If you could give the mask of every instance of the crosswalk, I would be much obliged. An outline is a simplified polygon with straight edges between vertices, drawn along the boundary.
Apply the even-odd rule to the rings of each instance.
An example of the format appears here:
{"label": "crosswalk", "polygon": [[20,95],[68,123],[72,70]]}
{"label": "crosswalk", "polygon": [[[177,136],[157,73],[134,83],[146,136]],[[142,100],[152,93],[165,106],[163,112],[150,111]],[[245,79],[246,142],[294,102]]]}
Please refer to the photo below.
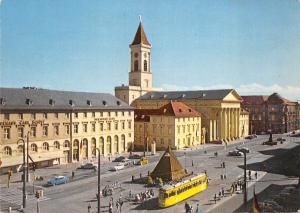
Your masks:
{"label": "crosswalk", "polygon": [[[6,210],[10,207],[17,208],[21,208],[23,201],[22,193],[23,195],[23,193],[21,189],[13,187],[8,188],[6,187],[0,186],[0,207],[1,211],[0,212]],[[36,200],[35,196],[32,194],[27,194],[27,197],[26,202],[31,202],[29,201],[35,202]],[[45,201],[50,199],[50,198],[43,196],[45,197],[40,198],[39,201],[40,202]]]}

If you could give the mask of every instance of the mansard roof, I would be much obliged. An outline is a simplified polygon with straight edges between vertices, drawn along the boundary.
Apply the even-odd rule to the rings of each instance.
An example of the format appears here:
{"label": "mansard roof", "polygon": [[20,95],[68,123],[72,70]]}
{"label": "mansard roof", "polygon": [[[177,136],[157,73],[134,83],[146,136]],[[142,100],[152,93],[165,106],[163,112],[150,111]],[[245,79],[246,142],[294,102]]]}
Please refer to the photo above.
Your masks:
{"label": "mansard roof", "polygon": [[134,108],[110,94],[106,93],[79,92],[67,91],[50,90],[46,89],[40,89],[32,87],[26,87],[22,88],[0,88],[0,110],[94,110],[98,109],[107,110],[115,109],[118,110],[125,109],[129,109],[133,110]]}
{"label": "mansard roof", "polygon": [[233,92],[237,94],[234,89],[221,89],[219,90],[206,90],[186,91],[167,91],[149,92],[142,96],[137,99],[140,100],[158,100],[162,99],[169,100],[185,100],[189,99],[210,100],[223,100],[229,93]]}

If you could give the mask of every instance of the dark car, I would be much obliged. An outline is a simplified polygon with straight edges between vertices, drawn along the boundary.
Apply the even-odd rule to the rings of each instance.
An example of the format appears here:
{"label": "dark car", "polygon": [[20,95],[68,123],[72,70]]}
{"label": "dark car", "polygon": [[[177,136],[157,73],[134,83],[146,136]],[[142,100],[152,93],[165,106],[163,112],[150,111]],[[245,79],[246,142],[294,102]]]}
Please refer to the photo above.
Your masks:
{"label": "dark car", "polygon": [[277,142],[275,141],[265,141],[267,142],[263,142],[262,145],[272,145],[270,146],[274,145],[277,145]]}
{"label": "dark car", "polygon": [[126,158],[127,157],[121,156],[116,158],[112,161],[115,162],[125,162],[129,160]]}
{"label": "dark car", "polygon": [[130,159],[140,159],[141,157],[141,156],[137,154],[132,154],[134,155],[130,155],[129,158]]}
{"label": "dark car", "polygon": [[281,137],[277,138],[277,141],[287,141],[285,140],[287,139]]}
{"label": "dark car", "polygon": [[244,155],[241,151],[237,150],[232,150],[234,151],[229,151],[228,156],[243,156]]}

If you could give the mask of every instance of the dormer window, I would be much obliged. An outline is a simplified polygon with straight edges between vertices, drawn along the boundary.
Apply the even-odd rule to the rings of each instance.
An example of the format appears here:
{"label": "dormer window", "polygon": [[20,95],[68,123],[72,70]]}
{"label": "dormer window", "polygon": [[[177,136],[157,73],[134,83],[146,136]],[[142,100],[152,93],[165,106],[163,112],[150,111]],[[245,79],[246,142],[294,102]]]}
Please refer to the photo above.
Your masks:
{"label": "dormer window", "polygon": [[0,103],[3,107],[6,103],[6,99],[5,98],[1,98],[0,101]]}
{"label": "dormer window", "polygon": [[87,105],[92,106],[92,104],[91,100],[87,100]]}
{"label": "dormer window", "polygon": [[150,99],[154,98],[154,95],[152,93],[150,96]]}
{"label": "dormer window", "polygon": [[186,96],[187,95],[183,94],[182,93],[181,98],[185,98]]}
{"label": "dormer window", "polygon": [[187,111],[192,112],[192,110],[190,109]]}
{"label": "dormer window", "polygon": [[121,102],[119,101],[117,101],[117,105],[120,106],[121,104]]}
{"label": "dormer window", "polygon": [[182,109],[179,109],[179,112],[182,112]]}
{"label": "dormer window", "polygon": [[107,103],[104,99],[104,101],[102,101],[102,103],[105,107],[107,104]]}
{"label": "dormer window", "polygon": [[55,101],[53,99],[49,99],[49,103],[52,107],[53,106],[55,105]]}
{"label": "dormer window", "polygon": [[26,99],[26,103],[29,107],[30,106],[33,104],[33,101],[30,99]]}
{"label": "dormer window", "polygon": [[163,97],[164,99],[167,98],[167,94],[164,94]]}

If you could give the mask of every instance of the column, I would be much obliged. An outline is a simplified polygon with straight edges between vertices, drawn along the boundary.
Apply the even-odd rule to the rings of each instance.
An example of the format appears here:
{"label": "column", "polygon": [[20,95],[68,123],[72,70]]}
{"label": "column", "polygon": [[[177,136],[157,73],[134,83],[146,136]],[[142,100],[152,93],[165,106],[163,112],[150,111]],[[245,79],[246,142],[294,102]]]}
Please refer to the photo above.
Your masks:
{"label": "column", "polygon": [[231,111],[231,139],[234,140],[235,130],[235,121],[234,108],[232,108]]}
{"label": "column", "polygon": [[236,121],[237,129],[236,133],[237,131],[236,135],[238,135],[235,137],[239,138],[240,136],[240,130],[239,132],[240,126],[240,108],[237,108],[236,112],[237,114],[237,120]]}
{"label": "column", "polygon": [[212,128],[212,120],[209,120],[210,125],[209,132],[210,136],[209,140],[211,143],[212,139],[212,131],[213,133]]}
{"label": "column", "polygon": [[230,136],[231,124],[230,118],[231,118],[230,114],[230,110],[231,109],[227,108],[227,139],[230,140]]}
{"label": "column", "polygon": [[217,120],[214,120],[214,139],[216,142],[217,138]]}
{"label": "column", "polygon": [[226,139],[226,114],[225,109],[222,109],[222,113],[221,124],[220,129],[221,127],[221,139],[224,140]]}
{"label": "column", "polygon": [[217,128],[218,134],[218,140],[221,141],[223,137],[222,132],[222,121],[223,113],[222,109],[221,109],[218,115],[219,115],[218,118]]}

